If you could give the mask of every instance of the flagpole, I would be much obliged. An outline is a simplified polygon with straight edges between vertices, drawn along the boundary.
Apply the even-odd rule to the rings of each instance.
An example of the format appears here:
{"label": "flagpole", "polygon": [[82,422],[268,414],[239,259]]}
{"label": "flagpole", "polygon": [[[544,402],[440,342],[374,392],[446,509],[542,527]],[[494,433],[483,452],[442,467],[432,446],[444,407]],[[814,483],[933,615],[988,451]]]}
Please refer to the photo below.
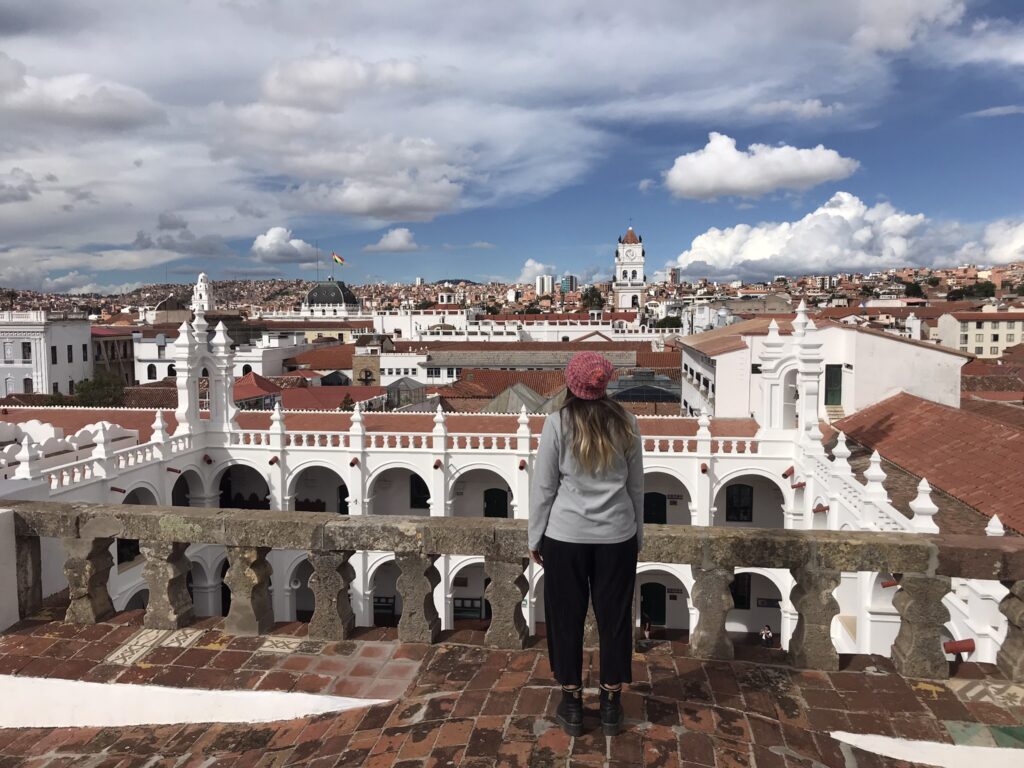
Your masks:
{"label": "flagpole", "polygon": [[331,262],[331,277],[332,283],[334,280],[335,266],[336,262],[334,256],[336,252],[332,251]]}

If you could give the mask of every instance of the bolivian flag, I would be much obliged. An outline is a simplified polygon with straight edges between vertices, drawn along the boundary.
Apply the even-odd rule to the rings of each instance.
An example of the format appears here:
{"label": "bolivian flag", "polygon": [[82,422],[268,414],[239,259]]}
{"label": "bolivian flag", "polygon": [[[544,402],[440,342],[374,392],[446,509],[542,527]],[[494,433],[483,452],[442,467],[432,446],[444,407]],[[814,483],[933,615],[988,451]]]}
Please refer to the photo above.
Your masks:
{"label": "bolivian flag", "polygon": [[335,263],[341,265],[345,265],[345,260],[339,255],[335,252],[332,252],[332,258]]}

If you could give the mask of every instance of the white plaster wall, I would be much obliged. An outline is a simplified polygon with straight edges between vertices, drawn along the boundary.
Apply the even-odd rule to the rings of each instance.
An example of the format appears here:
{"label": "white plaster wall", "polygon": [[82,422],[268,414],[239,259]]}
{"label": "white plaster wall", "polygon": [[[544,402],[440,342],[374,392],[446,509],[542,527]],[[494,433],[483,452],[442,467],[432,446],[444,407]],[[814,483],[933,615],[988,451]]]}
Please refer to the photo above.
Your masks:
{"label": "white plaster wall", "polygon": [[293,508],[297,500],[303,499],[323,500],[326,504],[326,512],[339,512],[339,486],[346,485],[337,473],[325,467],[308,467],[299,474],[292,493],[293,498],[292,503]]}
{"label": "white plaster wall", "polygon": [[[716,495],[713,525],[720,526],[755,528],[783,528],[785,519],[783,510],[784,500],[781,490],[773,481],[758,475],[748,475],[732,479],[721,488]],[[751,522],[735,522],[726,520],[726,487],[739,484],[751,485],[753,489],[753,513]]]}
{"label": "white plaster wall", "polygon": [[430,512],[426,509],[414,509],[410,507],[410,480],[412,472],[404,468],[393,468],[382,473],[373,483],[370,513],[384,515],[425,515]]}
{"label": "white plaster wall", "polygon": [[770,626],[775,636],[774,640],[777,645],[782,637],[782,621],[781,608],[757,608],[757,598],[782,599],[779,590],[767,577],[761,574],[753,573],[751,577],[751,594],[749,610],[732,609],[727,615],[726,624],[726,631],[751,633],[758,632],[766,623]]}
{"label": "white plaster wall", "polygon": [[683,484],[675,478],[660,472],[650,472],[644,475],[644,493],[661,493],[667,495],[666,516],[666,522],[670,524],[691,525],[690,504],[691,499],[689,493]]}
{"label": "white plaster wall", "polygon": [[452,491],[452,516],[475,517],[482,517],[484,513],[484,494],[486,490],[494,488],[502,489],[507,493],[509,514],[511,517],[511,493],[506,482],[496,474],[483,471],[470,471],[455,480]]}
{"label": "white plaster wall", "polygon": [[[688,591],[682,581],[669,573],[658,571],[645,571],[637,575],[635,590],[635,609],[636,625],[641,626],[641,586],[648,583],[660,583],[666,587],[665,610],[665,627],[673,629],[690,629],[690,604]],[[670,595],[667,590],[682,590]]]}
{"label": "white plaster wall", "polygon": [[752,400],[751,380],[761,378],[750,374],[751,356],[751,349],[745,348],[716,356],[715,401],[714,415],[721,418],[748,418],[760,408],[760,398]]}

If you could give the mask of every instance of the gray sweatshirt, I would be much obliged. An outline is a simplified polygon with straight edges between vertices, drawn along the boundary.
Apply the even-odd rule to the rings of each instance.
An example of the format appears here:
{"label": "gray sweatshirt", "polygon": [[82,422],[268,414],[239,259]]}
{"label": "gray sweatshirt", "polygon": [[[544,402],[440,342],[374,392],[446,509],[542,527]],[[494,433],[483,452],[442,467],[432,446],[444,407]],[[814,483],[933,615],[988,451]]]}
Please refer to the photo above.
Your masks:
{"label": "gray sweatshirt", "polygon": [[625,454],[619,455],[606,471],[596,476],[588,474],[580,467],[573,456],[570,442],[563,434],[561,411],[547,417],[542,433],[531,481],[531,499],[528,530],[528,547],[537,550],[544,535],[559,541],[577,543],[620,543],[636,536],[640,548],[643,542],[643,507],[644,483],[641,440],[635,417],[631,416],[636,437],[635,443]]}

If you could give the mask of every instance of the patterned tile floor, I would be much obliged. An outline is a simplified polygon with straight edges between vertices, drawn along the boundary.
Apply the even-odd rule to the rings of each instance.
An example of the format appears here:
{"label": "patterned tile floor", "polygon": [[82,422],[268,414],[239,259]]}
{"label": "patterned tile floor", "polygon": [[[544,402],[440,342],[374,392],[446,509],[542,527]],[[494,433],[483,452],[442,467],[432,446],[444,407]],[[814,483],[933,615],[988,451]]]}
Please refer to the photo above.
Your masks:
{"label": "patterned tile floor", "polygon": [[[0,730],[0,766],[123,768],[150,766],[366,766],[370,768],[450,768],[580,766],[649,766],[699,768],[845,768],[908,765],[840,746],[827,733],[836,730],[978,745],[1018,747],[1024,742],[1024,687],[1006,682],[990,667],[963,664],[949,683],[906,680],[893,673],[886,660],[864,657],[845,659],[845,670],[835,673],[792,670],[782,665],[779,651],[742,647],[737,662],[702,663],[685,657],[680,642],[663,642],[634,657],[633,684],[623,698],[628,724],[623,734],[607,740],[597,727],[596,694],[588,696],[587,732],[572,740],[551,723],[557,699],[543,647],[508,653],[460,644],[457,632],[444,645],[428,646],[397,643],[393,630],[366,630],[357,640],[330,644],[307,640],[303,624],[279,625],[269,638],[233,637],[222,633],[220,620],[208,619],[177,633],[142,630],[140,612],[129,612],[108,623],[85,627],[65,625],[44,614],[0,634],[0,674],[216,689],[288,690],[393,699],[390,703],[333,715],[260,725],[208,724],[156,727]],[[588,653],[586,686],[597,685],[597,657]]]}

